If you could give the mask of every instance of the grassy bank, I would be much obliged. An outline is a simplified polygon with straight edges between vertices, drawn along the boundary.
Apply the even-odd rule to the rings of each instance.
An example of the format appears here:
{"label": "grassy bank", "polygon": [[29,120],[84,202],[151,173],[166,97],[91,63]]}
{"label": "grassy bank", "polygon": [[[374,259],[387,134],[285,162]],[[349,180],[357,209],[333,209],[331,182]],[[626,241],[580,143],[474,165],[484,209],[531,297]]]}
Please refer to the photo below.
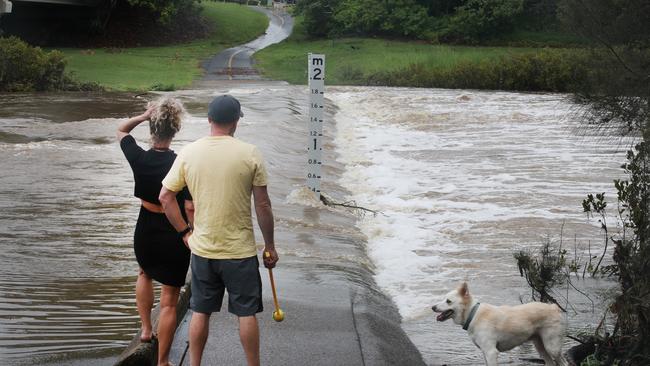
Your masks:
{"label": "grassy bank", "polygon": [[327,40],[308,40],[300,19],[297,17],[293,35],[284,42],[274,45],[255,54],[258,67],[266,77],[283,80],[296,84],[306,84],[306,59],[309,52],[326,54],[327,64],[327,83],[339,85],[374,85],[494,89],[566,91],[573,76],[576,72],[573,58],[566,56],[571,52],[562,49],[544,50],[536,48],[506,47],[478,47],[435,45],[418,42],[399,41],[370,38],[350,38]]}
{"label": "grassy bank", "polygon": [[159,47],[145,47],[118,49],[61,49],[68,63],[68,69],[77,80],[84,82],[95,82],[109,89],[120,90],[172,89],[186,87],[201,74],[200,62],[206,58],[230,47],[250,41],[263,33],[268,25],[268,17],[249,8],[238,4],[210,2],[202,2],[203,14],[214,26],[212,34],[207,38],[188,43]]}

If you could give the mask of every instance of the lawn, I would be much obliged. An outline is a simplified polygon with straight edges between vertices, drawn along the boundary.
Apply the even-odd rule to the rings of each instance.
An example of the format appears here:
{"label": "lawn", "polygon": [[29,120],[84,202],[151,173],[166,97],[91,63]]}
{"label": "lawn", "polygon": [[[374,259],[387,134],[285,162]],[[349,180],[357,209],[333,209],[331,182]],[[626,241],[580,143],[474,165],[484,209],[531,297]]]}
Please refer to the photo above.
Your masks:
{"label": "lawn", "polygon": [[307,84],[307,53],[322,53],[326,54],[327,84],[345,85],[356,84],[363,76],[382,71],[389,72],[399,70],[413,64],[423,65],[429,68],[450,69],[464,61],[496,60],[505,55],[511,55],[533,52],[535,48],[503,47],[478,47],[435,45],[414,41],[398,41],[373,38],[350,38],[326,40],[309,40],[305,35],[299,16],[295,22],[294,32],[289,39],[284,42],[274,45],[255,54],[257,66],[267,78],[283,80],[296,84]]}
{"label": "lawn", "polygon": [[62,49],[68,62],[68,68],[77,80],[84,82],[95,82],[109,89],[116,90],[127,90],[172,89],[186,87],[201,75],[200,62],[210,56],[218,53],[224,49],[250,41],[263,33],[268,25],[268,17],[245,6],[229,3],[205,1],[201,3],[204,16],[214,23],[214,32],[210,37],[188,43],[159,47],[145,47],[118,49]]}

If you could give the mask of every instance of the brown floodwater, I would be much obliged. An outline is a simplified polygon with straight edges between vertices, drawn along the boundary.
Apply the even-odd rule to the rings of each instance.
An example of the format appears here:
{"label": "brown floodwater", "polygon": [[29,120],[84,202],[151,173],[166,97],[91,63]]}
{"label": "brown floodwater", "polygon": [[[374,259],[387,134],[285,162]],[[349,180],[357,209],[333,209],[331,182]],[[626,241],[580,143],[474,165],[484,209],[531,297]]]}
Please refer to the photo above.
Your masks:
{"label": "brown floodwater", "polygon": [[[559,95],[392,88],[328,88],[323,191],[340,201],[349,200],[382,212],[357,218],[356,227],[350,225],[351,216],[318,206],[304,192],[307,104],[307,87],[262,82],[222,84],[213,90],[191,90],[174,92],[186,105],[190,114],[171,148],[176,150],[207,133],[206,106],[213,96],[227,91],[241,100],[245,114],[236,136],[259,146],[266,158],[271,178],[270,187],[284,259],[292,264],[315,258],[330,264],[372,268],[377,284],[398,306],[405,330],[429,364],[469,365],[482,363],[480,354],[458,326],[436,323],[429,307],[460,280],[469,279],[474,292],[485,302],[515,304],[530,294],[514,265],[512,251],[538,245],[548,236],[557,241],[562,225],[566,241],[585,259],[589,242],[594,252],[600,247],[598,228],[580,212],[580,199],[586,193],[606,191],[612,197],[611,180],[619,176],[623,153],[579,131],[570,105]],[[146,100],[129,94],[103,93],[0,94],[0,171],[0,246],[0,365],[112,363],[139,328],[133,293],[137,268],[132,249],[132,236],[139,204],[132,194],[132,174],[113,136],[119,120],[143,111]],[[569,327],[575,331],[597,320],[590,301],[573,296],[577,308],[570,314]],[[522,347],[503,356],[502,360],[515,365],[534,354],[532,347]],[[608,282],[585,281],[598,306],[597,292],[609,286]],[[140,143],[146,146],[148,129],[140,126],[133,132]],[[323,238],[333,243],[331,249],[313,244]],[[363,243],[355,251],[339,243]]]}

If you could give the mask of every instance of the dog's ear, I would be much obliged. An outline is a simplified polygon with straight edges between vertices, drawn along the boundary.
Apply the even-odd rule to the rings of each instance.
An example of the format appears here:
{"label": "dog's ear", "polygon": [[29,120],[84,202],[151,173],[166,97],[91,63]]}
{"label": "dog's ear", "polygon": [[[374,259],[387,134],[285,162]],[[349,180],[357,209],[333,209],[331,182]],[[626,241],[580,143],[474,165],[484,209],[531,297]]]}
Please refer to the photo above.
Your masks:
{"label": "dog's ear", "polygon": [[463,297],[465,297],[469,295],[468,285],[467,282],[463,282],[460,287],[459,290],[459,294]]}

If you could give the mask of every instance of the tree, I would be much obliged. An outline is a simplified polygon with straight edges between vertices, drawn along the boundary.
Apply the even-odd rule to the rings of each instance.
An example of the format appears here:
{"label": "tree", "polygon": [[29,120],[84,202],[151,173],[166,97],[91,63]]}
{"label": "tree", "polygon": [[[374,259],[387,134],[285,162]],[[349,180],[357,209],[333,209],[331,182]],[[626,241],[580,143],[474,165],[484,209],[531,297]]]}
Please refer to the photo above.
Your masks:
{"label": "tree", "polygon": [[417,0],[417,4],[418,3],[427,9],[428,16],[440,16],[453,14],[458,7],[464,4],[467,0]]}
{"label": "tree", "polygon": [[457,8],[455,14],[451,17],[448,28],[443,37],[446,40],[465,43],[475,43],[492,37],[498,34],[509,31],[513,28],[516,17],[522,13],[523,9],[523,0],[468,0],[465,4]]}
{"label": "tree", "polygon": [[334,18],[334,14],[339,5],[340,1],[338,0],[299,0],[296,5],[296,13],[303,16],[303,23],[306,33],[312,37],[326,37],[334,30],[338,28]]}
{"label": "tree", "polygon": [[335,22],[341,25],[340,32],[351,34],[401,36],[409,36],[417,38],[424,33],[428,17],[425,8],[412,0],[386,0],[381,2],[374,0],[343,0],[340,7],[335,13]]}
{"label": "tree", "polygon": [[[624,226],[623,234],[611,238],[615,245],[612,265],[605,268],[618,279],[619,291],[612,301],[611,309],[616,313],[617,319],[612,334],[606,335],[598,345],[596,356],[603,364],[638,365],[650,365],[650,145],[650,22],[650,2],[643,0],[616,1],[612,0],[562,0],[559,6],[560,17],[565,24],[579,34],[592,40],[594,44],[588,65],[589,73],[574,95],[575,100],[585,106],[585,121],[609,135],[613,132],[638,136],[641,141],[633,150],[628,151],[628,162],[623,166],[628,176],[627,180],[618,180],[614,182],[618,193],[619,208],[618,213]],[[589,212],[589,204],[584,209]]]}
{"label": "tree", "polygon": [[164,25],[167,25],[173,22],[174,17],[181,13],[195,10],[197,0],[126,0],[130,5],[148,10],[154,13],[160,23]]}

